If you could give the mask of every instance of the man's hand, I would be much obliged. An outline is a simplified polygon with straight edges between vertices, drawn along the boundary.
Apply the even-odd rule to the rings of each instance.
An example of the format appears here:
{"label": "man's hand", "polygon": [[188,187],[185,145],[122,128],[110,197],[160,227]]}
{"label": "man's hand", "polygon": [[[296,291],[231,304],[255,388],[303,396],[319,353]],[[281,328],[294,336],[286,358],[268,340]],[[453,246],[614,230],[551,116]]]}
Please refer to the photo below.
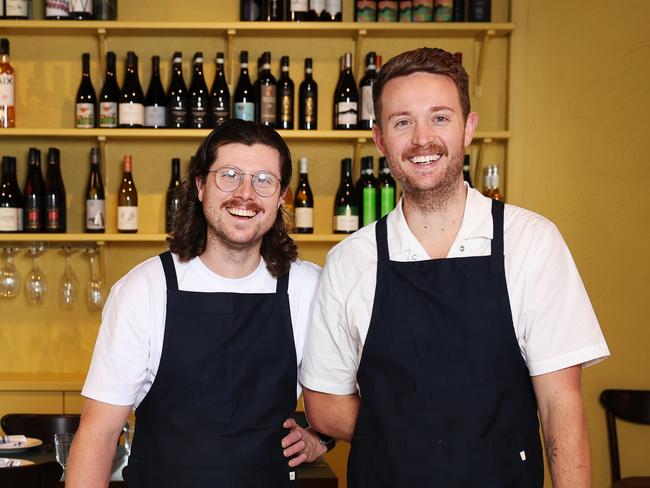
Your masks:
{"label": "man's hand", "polygon": [[297,424],[293,418],[288,418],[282,425],[291,431],[282,440],[283,453],[285,457],[290,458],[289,463],[289,467],[294,467],[306,462],[312,462],[327,451],[326,447],[320,443],[318,436],[315,433],[301,427]]}

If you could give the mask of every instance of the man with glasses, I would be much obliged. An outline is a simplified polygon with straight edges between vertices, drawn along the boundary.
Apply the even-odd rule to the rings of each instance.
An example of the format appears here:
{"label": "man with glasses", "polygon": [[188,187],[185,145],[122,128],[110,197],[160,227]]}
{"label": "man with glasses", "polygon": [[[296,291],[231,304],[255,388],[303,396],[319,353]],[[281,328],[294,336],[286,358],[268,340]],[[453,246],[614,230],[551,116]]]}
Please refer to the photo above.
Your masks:
{"label": "man with glasses", "polygon": [[285,228],[281,207],[292,173],[289,148],[273,128],[233,119],[213,131],[200,146],[190,166],[188,178],[182,188],[181,205],[170,241],[170,251],[141,263],[114,285],[106,305],[90,369],[82,393],[86,397],[67,472],[67,487],[107,486],[119,432],[135,406],[136,428],[128,469],[129,487],[208,486],[278,488],[296,484],[295,466],[323,454],[328,448],[314,432],[298,427],[292,417],[300,390],[297,379],[310,304],[320,270],[315,264],[297,260],[297,249]]}

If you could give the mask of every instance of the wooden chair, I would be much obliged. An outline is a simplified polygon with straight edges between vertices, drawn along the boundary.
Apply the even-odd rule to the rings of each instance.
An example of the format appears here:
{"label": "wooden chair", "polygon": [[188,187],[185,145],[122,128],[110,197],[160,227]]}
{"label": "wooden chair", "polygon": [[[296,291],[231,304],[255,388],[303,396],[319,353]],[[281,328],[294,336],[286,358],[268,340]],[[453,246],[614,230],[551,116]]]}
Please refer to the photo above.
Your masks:
{"label": "wooden chair", "polygon": [[59,481],[64,470],[58,462],[51,461],[44,463],[24,466],[0,468],[0,486],[5,487],[28,488],[52,488],[59,487]]}
{"label": "wooden chair", "polygon": [[650,488],[650,476],[631,477],[621,478],[620,463],[616,424],[616,418],[639,424],[650,425],[650,390],[625,390],[607,389],[600,394],[600,402],[605,407],[609,444],[609,448],[612,476],[612,488]]}
{"label": "wooden chair", "polygon": [[14,413],[4,415],[0,421],[0,425],[5,434],[10,435],[24,435],[42,440],[46,444],[53,445],[53,438],[55,433],[75,433],[78,429],[80,418],[80,414],[25,414]]}

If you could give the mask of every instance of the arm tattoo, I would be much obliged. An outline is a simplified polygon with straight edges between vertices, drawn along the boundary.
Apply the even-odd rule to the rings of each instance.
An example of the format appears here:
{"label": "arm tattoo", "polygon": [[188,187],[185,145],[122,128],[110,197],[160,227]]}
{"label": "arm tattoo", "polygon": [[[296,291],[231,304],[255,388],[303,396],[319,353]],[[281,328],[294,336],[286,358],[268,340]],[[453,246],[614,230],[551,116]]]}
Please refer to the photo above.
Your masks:
{"label": "arm tattoo", "polygon": [[546,456],[548,465],[550,466],[554,465],[557,457],[557,453],[558,449],[556,443],[556,439],[552,436],[546,440],[545,445]]}

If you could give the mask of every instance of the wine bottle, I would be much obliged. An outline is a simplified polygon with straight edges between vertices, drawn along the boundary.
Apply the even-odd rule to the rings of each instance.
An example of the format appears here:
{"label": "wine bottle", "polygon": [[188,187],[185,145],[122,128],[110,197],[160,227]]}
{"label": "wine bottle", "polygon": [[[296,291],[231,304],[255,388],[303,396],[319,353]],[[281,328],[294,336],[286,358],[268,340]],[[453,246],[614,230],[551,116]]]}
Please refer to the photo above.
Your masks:
{"label": "wine bottle", "polygon": [[[413,0],[399,0],[399,22],[405,22],[409,23],[413,21]],[[466,0],[460,0],[464,2]]]}
{"label": "wine bottle", "polygon": [[277,114],[278,128],[281,129],[293,130],[294,126],[294,83],[289,74],[289,67],[290,61],[288,56],[282,56],[281,61],[281,75],[278,81],[277,94]]}
{"label": "wine bottle", "polygon": [[51,233],[66,233],[67,225],[66,193],[60,167],[60,152],[58,148],[48,148],[47,161],[47,167],[45,183],[46,188],[45,197],[45,231]]}
{"label": "wine bottle", "polygon": [[240,0],[240,21],[258,21],[263,19],[261,17],[262,13],[261,2],[264,0]]}
{"label": "wine bottle", "polygon": [[270,52],[266,51],[259,56],[257,60],[256,79],[253,85],[253,97],[254,103],[255,121],[260,122],[260,104],[261,90],[260,90],[263,61],[266,54],[270,54]]}
{"label": "wine bottle", "polygon": [[5,19],[30,19],[29,12],[30,14],[29,2],[28,0],[4,0],[5,7]]}
{"label": "wine bottle", "polygon": [[0,41],[0,128],[11,128],[15,127],[15,72],[10,63],[9,57],[10,53],[10,44],[8,39],[2,38]]}
{"label": "wine bottle", "polygon": [[83,20],[89,20],[93,19],[93,0],[70,0],[70,16],[72,19]]}
{"label": "wine bottle", "polygon": [[167,99],[160,78],[160,56],[152,56],[152,74],[146,96],[144,102],[144,126],[154,128],[163,128],[167,126],[166,120],[167,112]]}
{"label": "wine bottle", "polygon": [[295,229],[296,233],[305,234],[311,234],[314,230],[314,202],[313,195],[308,178],[308,159],[303,156],[300,160],[299,167],[300,174],[297,188],[294,200],[295,210]]}
{"label": "wine bottle", "polygon": [[335,197],[334,208],[334,216],[333,229],[334,233],[352,233],[359,229],[359,217],[357,199],[352,179],[352,160],[349,158],[344,158],[341,162],[341,174],[340,183]]}
{"label": "wine bottle", "polygon": [[46,19],[69,19],[70,15],[70,5],[68,0],[45,0],[45,15]]}
{"label": "wine bottle", "polygon": [[82,76],[76,97],[76,109],[75,128],[95,128],[95,109],[97,101],[95,91],[90,76],[90,53],[82,53]]}
{"label": "wine bottle", "polygon": [[396,183],[390,172],[390,169],[386,157],[380,157],[379,162],[379,176],[378,180],[379,194],[379,218],[384,216],[394,209],[396,202]]}
{"label": "wine bottle", "polygon": [[44,214],[45,184],[42,173],[41,164],[41,151],[33,147],[29,148],[28,169],[24,191],[24,204],[23,219],[25,232],[36,233],[43,232],[44,228]]}
{"label": "wine bottle", "polygon": [[320,21],[325,20],[325,0],[309,0],[309,20],[314,21]]}
{"label": "wine bottle", "polygon": [[287,186],[282,205],[284,209],[283,217],[287,232],[291,233],[295,232],[295,208],[293,194],[290,186]]}
{"label": "wine bottle", "polygon": [[348,51],[342,58],[342,67],[334,98],[334,129],[341,130],[349,130],[357,128],[358,107],[359,97],[358,92],[352,71],[352,55]]}
{"label": "wine bottle", "polygon": [[504,200],[504,196],[499,189],[499,173],[497,165],[488,165],[484,170],[484,174],[483,195],[496,200]]}
{"label": "wine bottle", "polygon": [[138,75],[138,59],[136,55],[133,51],[127,51],[127,66],[124,81],[120,95],[119,112],[119,127],[132,128],[143,127],[144,123],[144,97]]}
{"label": "wine bottle", "polygon": [[467,20],[470,22],[491,22],[491,0],[468,0],[467,9]]}
{"label": "wine bottle", "polygon": [[100,128],[114,128],[118,126],[118,106],[120,91],[116,77],[116,56],[114,52],[110,51],[106,55],[106,74],[103,86],[99,98],[98,118],[99,122],[98,124]]}
{"label": "wine bottle", "polygon": [[253,87],[250,80],[248,69],[248,51],[242,51],[240,54],[240,58],[241,66],[239,79],[235,90],[234,99],[234,118],[249,121],[255,121],[255,104],[253,96]]}
{"label": "wine bottle", "polygon": [[435,0],[434,10],[434,21],[439,22],[451,22],[453,18],[453,0]]}
{"label": "wine bottle", "polygon": [[433,0],[413,0],[413,22],[431,22],[433,19]]}
{"label": "wine bottle", "polygon": [[123,172],[122,181],[118,193],[118,217],[117,228],[119,233],[136,233],[138,229],[138,199],[137,190],[133,180],[132,169],[132,155],[125,155],[123,161]]}
{"label": "wine bottle", "polygon": [[2,160],[2,178],[0,182],[0,232],[21,232],[23,229],[23,200],[22,195],[16,181],[16,158],[9,156],[4,156]]}
{"label": "wine bottle", "polygon": [[372,155],[361,158],[361,168],[360,177],[357,182],[355,190],[357,194],[359,213],[359,224],[361,228],[377,220],[378,210],[378,194],[377,196],[378,183],[374,176],[374,163]]}
{"label": "wine bottle", "polygon": [[373,85],[377,77],[376,64],[376,53],[373,50],[366,55],[366,71],[360,82],[361,110],[359,125],[359,129],[371,129],[375,121],[374,109],[372,91]]}
{"label": "wine bottle", "polygon": [[212,127],[217,127],[221,125],[230,118],[230,92],[226,81],[224,69],[224,54],[218,51],[216,58],[216,72],[214,81],[210,92],[209,105],[211,124]]}
{"label": "wine bottle", "polygon": [[304,79],[301,83],[299,89],[299,119],[298,124],[300,130],[317,130],[318,112],[318,89],[317,84],[313,78],[312,58],[305,58],[305,72]]}
{"label": "wine bottle", "polygon": [[354,5],[354,18],[356,22],[375,22],[377,13],[377,0],[355,0]]}
{"label": "wine bottle", "polygon": [[170,127],[175,128],[184,128],[188,127],[188,111],[189,104],[187,87],[184,81],[182,69],[182,52],[176,52],[173,54],[172,67],[172,74],[168,94],[169,115],[168,119]]}
{"label": "wine bottle", "polygon": [[452,20],[455,22],[461,22],[465,21],[465,6],[466,0],[453,0],[453,7]]}
{"label": "wine bottle", "polygon": [[464,156],[463,173],[463,177],[464,181],[468,183],[469,187],[471,188],[473,187],[471,177],[471,172],[470,155],[466,154]]}
{"label": "wine bottle", "polygon": [[294,21],[305,21],[309,20],[309,0],[290,0],[290,18],[287,20]]}
{"label": "wine bottle", "polygon": [[193,59],[193,74],[190,86],[189,93],[190,119],[190,127],[199,129],[208,127],[208,101],[209,95],[208,90],[203,73],[203,56],[202,52],[196,52]]}
{"label": "wine bottle", "polygon": [[180,199],[179,188],[181,184],[180,169],[180,158],[172,158],[172,169],[171,178],[166,197],[166,232],[169,233],[173,232],[175,219],[177,212],[180,207]]}
{"label": "wine bottle", "polygon": [[398,18],[399,10],[398,0],[379,0],[377,3],[377,22],[397,22]]}
{"label": "wine bottle", "polygon": [[262,72],[260,78],[260,91],[258,104],[260,108],[260,123],[273,127],[277,127],[277,83],[275,78],[271,72],[271,52],[265,52],[263,56]]}
{"label": "wine bottle", "polygon": [[261,20],[272,21],[281,21],[285,20],[284,13],[284,8],[285,0],[263,0]]}
{"label": "wine bottle", "polygon": [[325,12],[321,16],[321,20],[328,21],[342,21],[341,0],[325,0]]}
{"label": "wine bottle", "polygon": [[117,20],[117,0],[93,0],[93,16],[95,20]]}
{"label": "wine bottle", "polygon": [[85,198],[86,202],[85,211],[85,231],[89,233],[101,233],[105,232],[105,193],[100,171],[99,160],[99,152],[98,148],[91,148],[90,155],[90,170],[88,179]]}

